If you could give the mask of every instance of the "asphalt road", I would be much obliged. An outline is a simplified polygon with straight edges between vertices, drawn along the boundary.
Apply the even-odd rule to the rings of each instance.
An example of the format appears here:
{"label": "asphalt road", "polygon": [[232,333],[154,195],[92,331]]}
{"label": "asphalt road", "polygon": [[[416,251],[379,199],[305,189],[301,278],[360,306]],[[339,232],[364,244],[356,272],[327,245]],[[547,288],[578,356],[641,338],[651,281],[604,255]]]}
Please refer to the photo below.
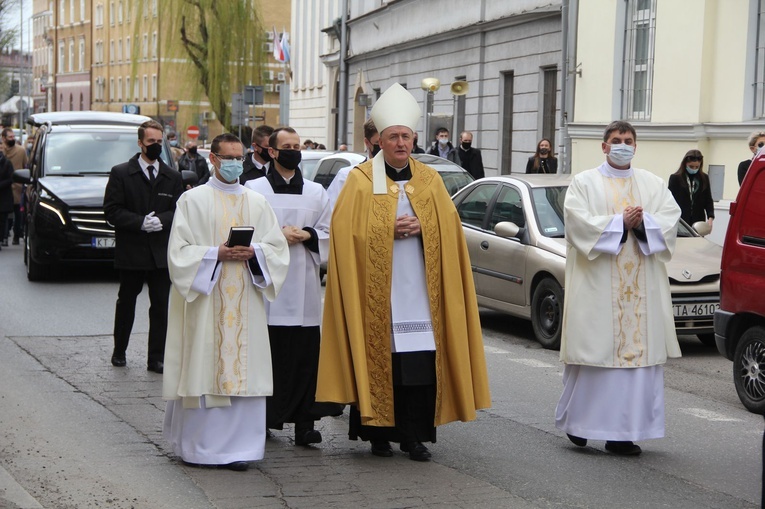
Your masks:
{"label": "asphalt road", "polygon": [[603,451],[603,442],[595,441],[585,448],[575,448],[554,425],[554,410],[560,393],[562,368],[555,353],[535,344],[529,323],[489,311],[481,311],[493,406],[472,423],[455,423],[439,428],[438,443],[432,446],[433,461],[427,464],[413,463],[400,454],[387,460],[370,456],[364,443],[347,440],[347,416],[323,420],[319,426],[326,440],[316,448],[294,448],[288,429],[268,441],[266,458],[245,473],[188,468],[178,463],[162,439],[161,376],[144,371],[148,304],[145,293],[139,300],[137,318],[128,355],[129,369],[115,369],[109,363],[117,277],[109,270],[69,270],[53,283],[27,283],[19,246],[0,251],[0,485],[0,507],[154,507],[519,507],[730,508],[757,507],[760,497],[762,418],[748,413],[739,402],[733,387],[730,362],[691,337],[681,339],[684,357],[670,361],[665,368],[667,437],[641,443],[644,453],[638,458],[616,457]]}

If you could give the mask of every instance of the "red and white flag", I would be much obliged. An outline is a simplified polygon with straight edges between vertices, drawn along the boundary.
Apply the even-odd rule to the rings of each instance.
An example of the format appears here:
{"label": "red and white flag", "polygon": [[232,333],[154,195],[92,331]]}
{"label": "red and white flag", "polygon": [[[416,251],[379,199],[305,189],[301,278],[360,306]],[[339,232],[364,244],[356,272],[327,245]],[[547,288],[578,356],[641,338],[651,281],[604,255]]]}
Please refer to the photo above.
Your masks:
{"label": "red and white flag", "polygon": [[274,59],[280,62],[284,62],[285,58],[281,42],[279,35],[276,30],[274,25],[273,34],[273,55]]}

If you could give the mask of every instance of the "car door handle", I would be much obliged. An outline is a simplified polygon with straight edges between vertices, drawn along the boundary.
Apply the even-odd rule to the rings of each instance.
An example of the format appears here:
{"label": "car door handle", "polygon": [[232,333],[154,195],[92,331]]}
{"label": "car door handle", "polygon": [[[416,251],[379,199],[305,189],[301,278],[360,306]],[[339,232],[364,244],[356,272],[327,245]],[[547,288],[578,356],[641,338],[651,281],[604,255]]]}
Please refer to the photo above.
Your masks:
{"label": "car door handle", "polygon": [[482,241],[480,244],[481,249],[483,250],[487,250],[489,249],[489,245],[488,241]]}

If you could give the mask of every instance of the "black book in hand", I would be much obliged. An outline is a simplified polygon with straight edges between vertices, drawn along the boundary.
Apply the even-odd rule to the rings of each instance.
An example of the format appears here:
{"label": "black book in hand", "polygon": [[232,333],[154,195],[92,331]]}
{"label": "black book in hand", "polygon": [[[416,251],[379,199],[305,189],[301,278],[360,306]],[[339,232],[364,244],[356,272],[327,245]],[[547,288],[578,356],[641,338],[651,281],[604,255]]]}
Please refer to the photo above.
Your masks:
{"label": "black book in hand", "polygon": [[254,227],[250,226],[234,226],[236,227],[231,227],[228,239],[226,242],[226,246],[230,247],[237,246],[250,246],[254,232]]}

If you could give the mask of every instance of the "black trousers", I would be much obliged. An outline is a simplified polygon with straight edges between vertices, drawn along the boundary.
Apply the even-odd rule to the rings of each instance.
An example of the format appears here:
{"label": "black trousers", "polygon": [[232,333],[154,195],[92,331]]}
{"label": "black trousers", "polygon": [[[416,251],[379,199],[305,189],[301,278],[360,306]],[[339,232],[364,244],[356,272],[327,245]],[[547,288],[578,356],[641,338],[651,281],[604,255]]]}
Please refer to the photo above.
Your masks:
{"label": "black trousers", "polygon": [[14,204],[13,217],[13,239],[19,239],[23,237],[23,213],[22,215],[20,204]]}
{"label": "black trousers", "polygon": [[115,313],[114,332],[114,354],[124,356],[128,345],[135,317],[135,309],[137,296],[141,293],[144,282],[148,285],[150,303],[149,316],[148,353],[148,362],[163,361],[164,355],[167,324],[169,294],[171,283],[167,269],[155,269],[146,271],[132,270],[120,270],[120,285]]}

